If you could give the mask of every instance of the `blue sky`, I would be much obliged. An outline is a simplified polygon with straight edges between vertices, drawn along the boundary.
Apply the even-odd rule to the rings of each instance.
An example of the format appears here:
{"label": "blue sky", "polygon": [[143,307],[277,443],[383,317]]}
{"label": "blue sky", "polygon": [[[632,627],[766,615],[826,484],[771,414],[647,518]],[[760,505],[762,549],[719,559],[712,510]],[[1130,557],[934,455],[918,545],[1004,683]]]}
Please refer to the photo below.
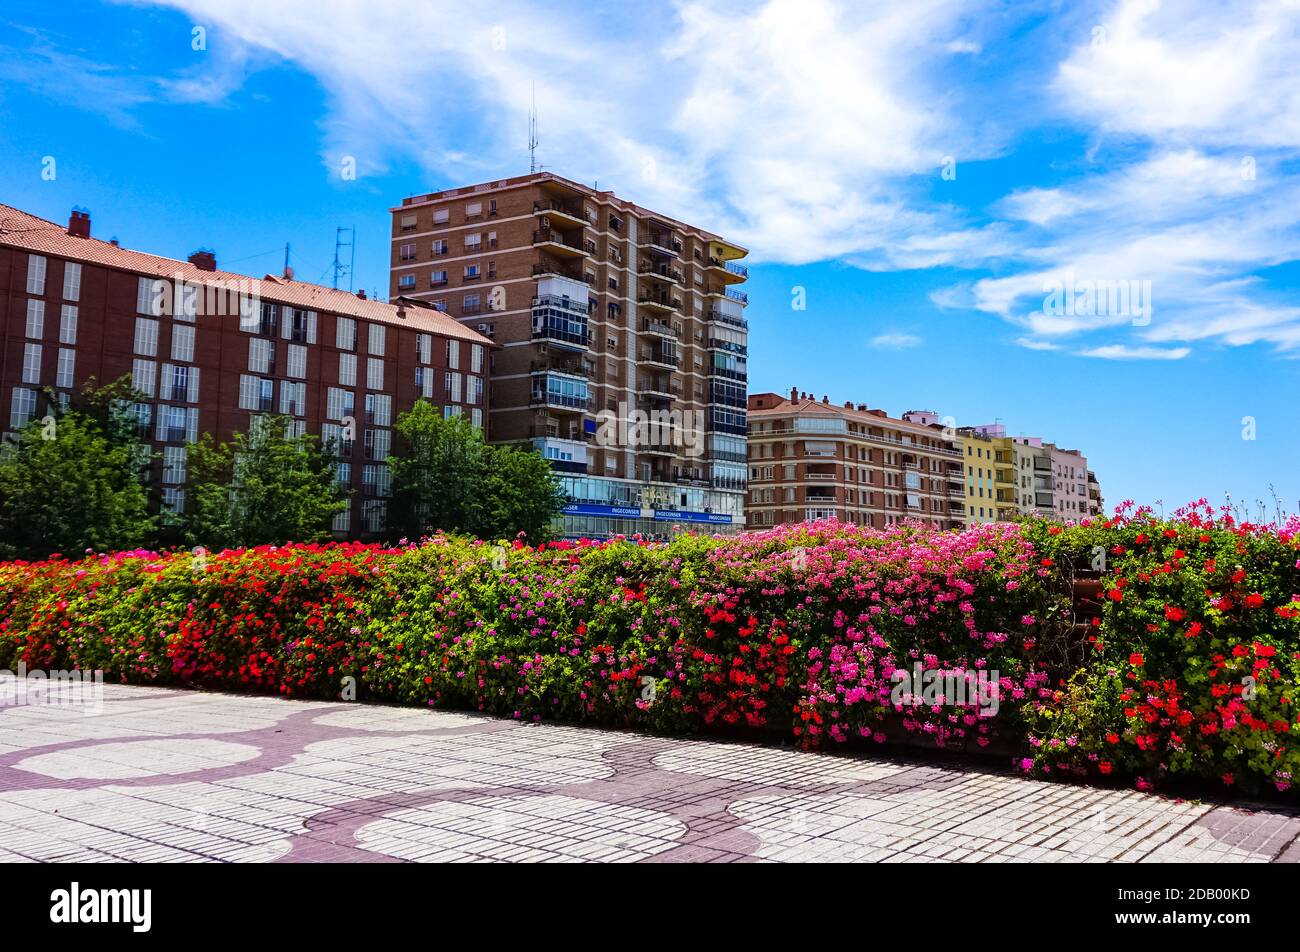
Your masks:
{"label": "blue sky", "polygon": [[[0,200],[62,222],[73,204],[90,208],[96,236],[175,258],[211,246],[223,267],[255,274],[280,270],[287,240],[298,277],[330,283],[336,225],[357,226],[356,287],[387,289],[388,208],[406,195],[526,172],[527,114],[535,88],[545,167],[735,238],[751,247],[751,390],[799,388],[888,409],[930,408],[963,424],[993,422],[1085,451],[1110,503],[1271,498],[1270,485],[1290,510],[1300,509],[1300,194],[1300,8],[1278,3],[1206,4],[789,0],[660,4],[371,2],[230,0],[63,4],[10,0],[0,16]],[[1093,283],[1134,292],[1063,310],[1048,300],[1052,288]],[[45,156],[56,160],[54,181],[41,178]]]}

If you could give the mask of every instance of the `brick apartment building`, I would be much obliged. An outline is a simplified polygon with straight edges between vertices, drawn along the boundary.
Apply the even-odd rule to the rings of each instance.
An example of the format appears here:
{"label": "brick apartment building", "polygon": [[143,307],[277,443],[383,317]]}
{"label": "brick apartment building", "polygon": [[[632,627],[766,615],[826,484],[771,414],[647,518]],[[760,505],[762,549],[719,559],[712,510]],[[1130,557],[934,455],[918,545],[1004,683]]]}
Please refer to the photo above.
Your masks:
{"label": "brick apartment building", "polygon": [[889,417],[884,411],[849,402],[839,405],[793,389],[787,397],[773,393],[752,394],[748,399],[749,420],[747,521],[751,529],[824,518],[882,528],[909,518],[943,529],[962,527],[965,517],[961,454],[954,440],[946,438],[935,414],[928,411],[908,411],[901,420]]}
{"label": "brick apartment building", "polygon": [[550,173],[539,173],[408,198],[392,210],[391,294],[424,300],[495,341],[489,435],[494,442],[532,442],[558,471],[570,502],[563,517],[563,534],[602,537],[618,534],[668,535],[674,525],[707,524],[721,532],[743,527],[746,468],[747,297],[737,288],[748,272],[736,262],[747,250],[716,235]]}
{"label": "brick apartment building", "polygon": [[215,254],[199,251],[183,262],[130,250],[91,237],[90,214],[75,210],[65,227],[0,204],[0,423],[9,433],[44,412],[47,390],[62,401],[92,377],[105,383],[127,375],[148,398],[134,407],[142,431],[161,458],[154,469],[155,498],[164,510],[183,511],[187,443],[205,431],[222,440],[248,428],[253,415],[279,412],[294,418],[294,429],[337,442],[339,482],[354,489],[353,507],[335,520],[336,533],[355,535],[382,530],[389,478],[386,465],[395,417],[422,397],[481,426],[489,398],[486,371],[492,341],[418,301],[380,302],[347,292],[269,275],[259,280],[216,269]]}

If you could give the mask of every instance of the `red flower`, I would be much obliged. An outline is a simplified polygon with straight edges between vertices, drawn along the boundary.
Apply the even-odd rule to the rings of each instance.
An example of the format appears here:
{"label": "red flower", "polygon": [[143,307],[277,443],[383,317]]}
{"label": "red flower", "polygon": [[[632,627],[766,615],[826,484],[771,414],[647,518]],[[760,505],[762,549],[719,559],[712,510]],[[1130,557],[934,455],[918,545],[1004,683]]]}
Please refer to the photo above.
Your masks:
{"label": "red flower", "polygon": [[1144,657],[1139,653],[1132,653],[1129,657],[1130,664],[1136,667],[1141,667],[1144,663]]}
{"label": "red flower", "polygon": [[1174,606],[1166,606],[1165,611],[1165,615],[1166,619],[1176,622],[1182,621],[1186,616],[1186,611],[1180,607]]}
{"label": "red flower", "polygon": [[1258,593],[1252,593],[1246,597],[1245,602],[1246,606],[1252,609],[1261,607],[1264,603],[1264,599],[1262,595]]}

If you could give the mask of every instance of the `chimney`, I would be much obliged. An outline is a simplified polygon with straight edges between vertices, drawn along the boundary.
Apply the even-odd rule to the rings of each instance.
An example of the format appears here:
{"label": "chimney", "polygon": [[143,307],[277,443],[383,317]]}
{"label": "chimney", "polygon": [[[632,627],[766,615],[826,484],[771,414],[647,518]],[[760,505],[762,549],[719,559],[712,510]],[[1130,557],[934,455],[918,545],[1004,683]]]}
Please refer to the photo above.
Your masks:
{"label": "chimney", "polygon": [[797,388],[791,388],[790,395],[790,401],[795,403],[798,399],[798,393],[799,393]]}
{"label": "chimney", "polygon": [[827,405],[829,404],[829,400],[828,395],[823,394],[822,401],[823,405]]}
{"label": "chimney", "polygon": [[89,238],[91,231],[90,215],[88,210],[73,207],[71,213],[67,230],[67,234],[74,237]]}
{"label": "chimney", "polygon": [[110,244],[115,247],[119,247],[119,240],[116,236],[110,239]]}
{"label": "chimney", "polygon": [[850,410],[854,409],[854,405],[853,405],[852,401],[845,401],[844,406],[845,410]]}
{"label": "chimney", "polygon": [[201,249],[194,252],[188,257],[188,261],[198,269],[203,271],[214,272],[216,268],[215,252],[207,249]]}
{"label": "chimney", "polygon": [[367,296],[364,289],[361,289],[356,292],[357,297],[362,300],[366,300]]}

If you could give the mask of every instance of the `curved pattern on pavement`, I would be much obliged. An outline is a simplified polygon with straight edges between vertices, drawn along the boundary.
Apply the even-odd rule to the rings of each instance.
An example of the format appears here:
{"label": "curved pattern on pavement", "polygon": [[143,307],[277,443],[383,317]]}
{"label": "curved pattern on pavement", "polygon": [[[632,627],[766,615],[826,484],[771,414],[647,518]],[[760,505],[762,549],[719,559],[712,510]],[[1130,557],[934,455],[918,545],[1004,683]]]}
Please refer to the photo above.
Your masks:
{"label": "curved pattern on pavement", "polygon": [[489,861],[732,862],[900,861],[1289,862],[1300,859],[1300,815],[1281,806],[1187,804],[1148,794],[1033,781],[1005,773],[871,756],[815,754],[768,746],[651,737],[577,726],[528,724],[461,713],[107,685],[97,712],[64,705],[0,707],[0,861],[328,861],[383,862]]}

